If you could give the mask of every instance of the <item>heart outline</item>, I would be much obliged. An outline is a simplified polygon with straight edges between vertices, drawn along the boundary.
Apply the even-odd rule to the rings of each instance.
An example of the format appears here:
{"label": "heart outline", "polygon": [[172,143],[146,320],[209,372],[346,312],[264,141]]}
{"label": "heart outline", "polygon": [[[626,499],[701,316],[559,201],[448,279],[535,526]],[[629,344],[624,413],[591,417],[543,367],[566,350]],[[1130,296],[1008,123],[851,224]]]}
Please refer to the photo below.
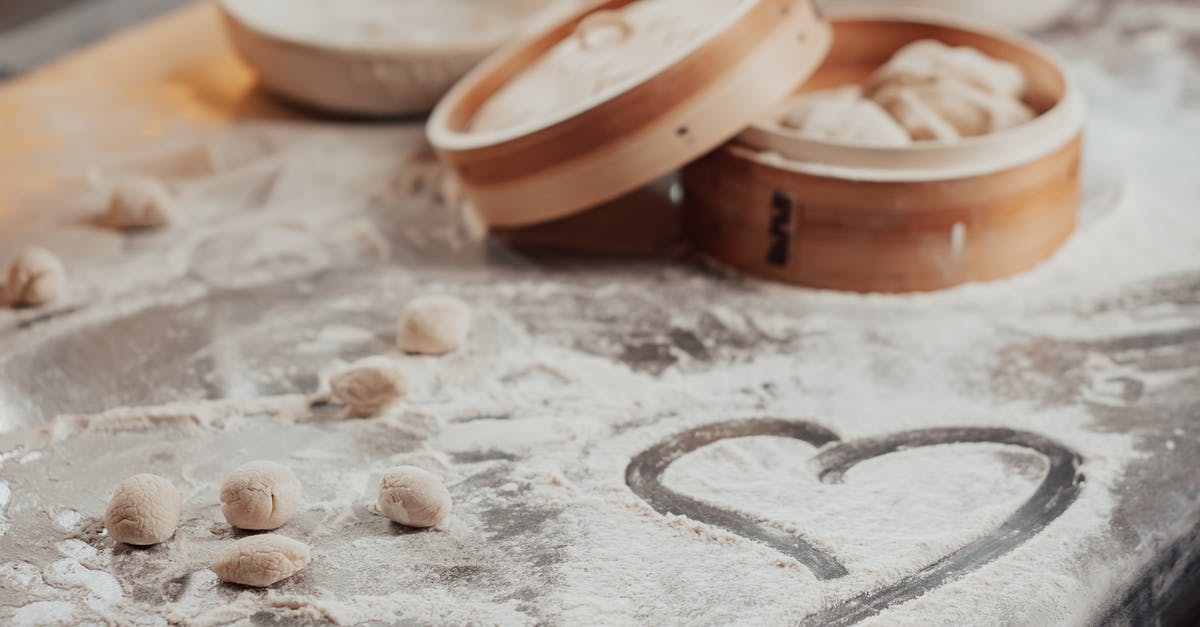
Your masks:
{"label": "heart outline", "polygon": [[1037,452],[1047,459],[1048,469],[1037,490],[996,528],[966,545],[890,585],[858,595],[804,619],[805,624],[851,625],[962,577],[1019,547],[1064,513],[1077,498],[1085,479],[1079,468],[1083,460],[1077,453],[1050,439],[1031,432],[999,428],[943,428],[907,431],[879,437],[843,441],[832,431],[814,422],[767,418],[753,418],[707,424],[678,433],[637,454],[626,468],[626,485],[661,515],[683,515],[702,523],[713,525],[750,540],[763,543],[807,566],[820,580],[842,578],[850,572],[833,555],[798,536],[793,536],[738,514],[713,506],[674,491],[661,484],[664,473],[675,461],[690,453],[723,440],[756,436],[786,437],[807,442],[821,450],[814,459],[818,477],[826,483],[840,483],[845,473],[861,462],[905,450],[933,446],[976,443],[990,443],[1017,446]]}

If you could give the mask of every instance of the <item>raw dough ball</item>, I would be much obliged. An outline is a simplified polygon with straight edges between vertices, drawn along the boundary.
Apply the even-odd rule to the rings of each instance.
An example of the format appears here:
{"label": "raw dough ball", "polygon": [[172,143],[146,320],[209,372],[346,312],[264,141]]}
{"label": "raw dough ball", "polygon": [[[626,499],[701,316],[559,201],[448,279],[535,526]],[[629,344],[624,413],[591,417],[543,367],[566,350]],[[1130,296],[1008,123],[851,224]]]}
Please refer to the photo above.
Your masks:
{"label": "raw dough ball", "polygon": [[141,546],[153,545],[169,539],[179,526],[182,506],[181,497],[169,480],[153,474],[138,474],[127,479],[120,484],[110,500],[106,511],[105,522],[109,534],[116,542]]}
{"label": "raw dough ball", "polygon": [[458,349],[465,341],[470,329],[470,312],[468,306],[462,301],[454,297],[439,295],[421,296],[410,302],[403,311],[398,326],[398,347],[404,352],[431,355],[442,355]]}
{"label": "raw dough ball", "polygon": [[252,461],[239,467],[225,479],[220,492],[223,513],[228,523],[234,527],[250,530],[273,530],[284,524],[295,514],[301,498],[301,484],[291,469],[284,465],[269,461]]}
{"label": "raw dough ball", "polygon": [[881,107],[876,102],[862,97],[862,90],[854,86],[820,91],[799,96],[788,103],[786,112],[780,122],[785,127],[795,129],[800,135],[811,139],[873,146],[894,147],[909,146],[912,141],[907,131]]}
{"label": "raw dough ball", "polygon": [[1019,100],[1027,84],[1023,70],[1016,64],[993,58],[972,47],[951,47],[939,41],[928,39],[914,42],[898,50],[887,63],[873,73],[866,86],[866,93],[871,98],[879,88],[890,85],[918,85],[944,81],[955,81],[965,83],[989,93]]}
{"label": "raw dough ball", "polygon": [[408,388],[407,379],[398,364],[385,357],[375,357],[362,360],[331,377],[330,386],[333,399],[345,405],[353,416],[365,418],[377,415],[397,401],[406,397]]}
{"label": "raw dough ball", "polygon": [[259,587],[266,587],[292,576],[307,566],[311,559],[310,548],[302,542],[276,534],[262,534],[243,538],[219,551],[212,562],[211,568],[221,581]]}
{"label": "raw dough ball", "polygon": [[391,520],[403,525],[413,527],[431,527],[440,523],[449,515],[451,508],[451,496],[438,477],[420,468],[413,466],[400,466],[384,474],[381,480],[378,501],[379,508]]}
{"label": "raw dough ball", "polygon": [[55,255],[44,249],[37,247],[28,247],[15,257],[10,265],[4,290],[5,302],[13,306],[37,306],[49,303],[64,297],[67,289],[67,278],[65,269],[62,263]]}
{"label": "raw dough ball", "polygon": [[112,192],[107,211],[107,221],[113,228],[124,229],[147,228],[165,226],[179,221],[182,213],[175,199],[161,182],[151,179],[128,179],[117,183]]}

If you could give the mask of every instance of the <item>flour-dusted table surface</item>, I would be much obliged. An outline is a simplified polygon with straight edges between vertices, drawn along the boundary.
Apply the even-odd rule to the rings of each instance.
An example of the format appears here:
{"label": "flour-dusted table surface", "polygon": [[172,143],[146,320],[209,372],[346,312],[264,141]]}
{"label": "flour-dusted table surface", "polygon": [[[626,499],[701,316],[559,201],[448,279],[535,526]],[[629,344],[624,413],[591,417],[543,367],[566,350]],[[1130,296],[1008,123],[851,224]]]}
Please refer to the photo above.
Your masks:
{"label": "flour-dusted table surface", "polygon": [[[1046,39],[1065,55],[1092,102],[1086,205],[1079,233],[1045,266],[1009,280],[919,296],[863,296],[790,289],[707,269],[684,256],[592,257],[541,254],[483,234],[457,204],[421,139],[420,120],[362,124],[309,118],[264,99],[226,45],[209,6],[193,6],[0,88],[0,260],[33,242],[62,255],[75,283],[69,299],[50,308],[0,312],[0,624],[323,623],[747,623],[1002,624],[1182,622],[1195,610],[1200,522],[1200,230],[1197,140],[1200,136],[1200,8],[1188,3],[1095,2]],[[266,591],[219,585],[207,567],[214,552],[240,535],[223,524],[216,489],[231,468],[256,457],[287,462],[304,482],[306,508],[280,532],[311,544],[314,563],[300,575]],[[335,363],[392,351],[395,318],[406,300],[425,292],[454,292],[474,305],[475,331],[465,351],[439,359],[397,356],[413,381],[411,399],[380,418],[354,421],[309,397]],[[186,499],[183,525],[172,541],[146,550],[112,546],[99,519],[118,481],[138,471],[171,478]],[[572,225],[517,236],[521,241],[677,252],[672,211],[651,194]],[[420,533],[389,524],[371,506],[380,472],[401,462],[421,465],[445,477],[456,506],[442,529]],[[162,232],[118,234],[96,223],[107,183],[132,173],[166,179],[188,208],[188,223]]]}

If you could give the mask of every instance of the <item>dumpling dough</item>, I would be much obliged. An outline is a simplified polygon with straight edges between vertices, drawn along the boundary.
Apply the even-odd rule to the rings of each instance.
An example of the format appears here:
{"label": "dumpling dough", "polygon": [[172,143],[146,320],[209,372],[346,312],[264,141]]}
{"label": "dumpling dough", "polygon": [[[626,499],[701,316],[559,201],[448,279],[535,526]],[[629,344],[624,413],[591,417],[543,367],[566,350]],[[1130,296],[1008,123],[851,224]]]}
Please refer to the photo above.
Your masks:
{"label": "dumpling dough", "polygon": [[926,85],[885,87],[876,92],[875,99],[917,140],[930,139],[947,140],[987,134],[1011,128],[1034,118],[1033,112],[1019,100],[987,93],[969,84],[955,81],[943,81]]}
{"label": "dumpling dough", "polygon": [[151,179],[129,179],[117,182],[110,196],[106,217],[108,224],[115,228],[125,230],[129,229],[162,227],[178,222],[183,214],[175,199],[161,182]]}
{"label": "dumpling dough", "polygon": [[914,140],[954,141],[960,139],[963,135],[935,106],[921,96],[914,87],[892,86],[879,91],[876,96],[882,104],[886,114],[890,114],[906,134]]}
{"label": "dumpling dough", "polygon": [[29,247],[18,254],[12,261],[7,274],[4,292],[5,302],[12,306],[40,306],[64,297],[67,289],[67,275],[63,264],[55,255],[44,249],[37,247]]}
{"label": "dumpling dough", "polygon": [[345,405],[353,416],[361,418],[376,416],[393,404],[407,396],[408,388],[407,378],[397,363],[385,357],[373,357],[356,362],[344,370],[333,375],[330,380],[331,394],[334,400]]}
{"label": "dumpling dough", "polygon": [[447,518],[452,507],[450,494],[438,477],[420,468],[413,466],[400,466],[388,472],[381,478],[378,502],[379,508],[390,520],[406,526],[425,528],[435,526]]}
{"label": "dumpling dough", "polygon": [[920,85],[944,81],[955,81],[965,83],[991,94],[1019,99],[1025,90],[1027,81],[1022,69],[1013,63],[993,58],[974,48],[964,46],[952,47],[936,40],[926,39],[908,44],[895,53],[889,61],[873,73],[866,85],[866,94],[871,97],[880,88],[891,85]]}
{"label": "dumpling dough", "polygon": [[796,130],[802,136],[816,140],[873,146],[896,147],[908,146],[912,143],[908,132],[877,103],[862,96],[862,90],[855,86],[841,88],[800,95],[790,102],[780,122],[782,126]]}
{"label": "dumpling dough", "polygon": [[139,474],[130,477],[120,484],[110,500],[105,515],[105,523],[109,536],[116,542],[139,546],[146,546],[160,543],[170,538],[179,526],[182,507],[181,497],[171,482],[164,478],[153,474]]}
{"label": "dumpling dough", "polygon": [[1019,125],[1033,118],[1035,113],[1019,99],[1027,82],[1022,70],[1014,64],[992,58],[970,47],[952,48],[938,41],[922,40],[904,47],[886,64],[874,73],[867,83],[866,92],[906,129],[913,139],[949,141],[996,132]]}
{"label": "dumpling dough", "polygon": [[397,345],[400,350],[410,353],[433,355],[441,355],[455,351],[464,344],[470,330],[470,311],[466,303],[456,298],[442,295],[430,295],[416,298],[407,305],[401,315],[398,325]]}
{"label": "dumpling dough", "polygon": [[257,587],[267,587],[294,575],[307,566],[311,560],[311,550],[305,543],[276,534],[263,534],[242,538],[218,552],[210,567],[221,581]]}
{"label": "dumpling dough", "polygon": [[270,530],[278,528],[287,522],[295,513],[301,500],[301,484],[291,469],[281,464],[262,460],[246,463],[238,468],[225,479],[220,491],[223,514],[230,525],[245,530]]}

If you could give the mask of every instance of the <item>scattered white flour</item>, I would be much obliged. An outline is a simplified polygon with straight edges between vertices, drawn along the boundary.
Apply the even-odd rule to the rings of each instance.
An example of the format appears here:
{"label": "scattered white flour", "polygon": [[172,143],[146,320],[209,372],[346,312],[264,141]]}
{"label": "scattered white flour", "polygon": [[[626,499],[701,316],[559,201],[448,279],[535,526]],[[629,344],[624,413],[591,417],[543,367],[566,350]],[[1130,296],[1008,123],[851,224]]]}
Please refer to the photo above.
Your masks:
{"label": "scattered white flour", "polygon": [[98,556],[98,550],[94,547],[80,540],[71,538],[60,542],[55,545],[56,549],[64,556],[78,560],[89,560]]}
{"label": "scattered white flour", "polygon": [[48,585],[64,588],[74,588],[84,590],[88,596],[93,597],[106,601],[115,601],[121,599],[123,595],[120,585],[112,575],[104,571],[88,569],[75,559],[66,558],[53,562],[43,573],[43,577]]}
{"label": "scattered white flour", "polygon": [[5,512],[7,508],[12,495],[11,489],[6,481],[0,481],[0,536],[6,535],[10,525]]}
{"label": "scattered white flour", "polygon": [[68,532],[73,532],[77,529],[84,519],[84,515],[74,509],[63,509],[54,514],[52,520],[54,525],[59,531]]}
{"label": "scattered white flour", "polygon": [[[1111,504],[1107,486],[1133,454],[1123,436],[1090,433],[1086,411],[1043,411],[1017,404],[984,410],[952,381],[919,387],[913,381],[935,382],[944,362],[923,357],[937,354],[954,363],[973,362],[981,345],[953,347],[948,337],[891,353],[899,378],[875,376],[848,386],[870,356],[832,349],[855,341],[848,326],[824,325],[824,335],[804,339],[810,351],[838,358],[798,363],[790,354],[770,355],[713,370],[673,371],[656,378],[613,361],[558,348],[548,336],[517,331],[502,313],[488,308],[478,340],[490,348],[470,357],[433,360],[423,369],[414,409],[437,414],[446,424],[435,439],[410,436],[402,414],[374,421],[317,422],[296,404],[282,432],[270,420],[233,414],[164,441],[135,430],[81,431],[54,446],[55,455],[104,442],[127,451],[110,464],[172,451],[212,504],[192,506],[185,518],[207,521],[182,530],[203,556],[219,539],[206,540],[227,458],[218,453],[251,439],[269,438],[271,447],[285,451],[320,434],[324,455],[296,455],[295,468],[311,494],[305,509],[290,526],[322,556],[300,579],[281,584],[287,603],[252,596],[214,605],[218,588],[173,602],[173,615],[203,624],[264,611],[350,623],[401,617],[484,622],[534,622],[534,616],[570,623],[603,611],[615,621],[660,621],[687,614],[732,621],[740,613],[765,611],[763,620],[797,620],[796,607],[816,609],[905,573],[983,533],[1027,496],[1043,471],[1040,457],[1001,446],[982,445],[906,452],[868,463],[850,472],[843,487],[824,486],[810,476],[811,448],[788,441],[758,438],[719,444],[682,459],[668,474],[666,484],[712,502],[759,515],[837,549],[853,575],[820,584],[801,566],[772,550],[703,524],[659,516],[624,487],[623,470],[631,457],[659,439],[692,425],[739,416],[777,415],[816,419],[847,438],[939,425],[1003,425],[1039,431],[1088,453],[1088,486],[1078,504],[1056,523],[1053,534],[1039,537],[988,569],[1006,572],[1036,562],[1049,573],[1075,561],[1086,548],[1062,538],[1095,534]],[[362,508],[373,498],[379,475],[395,464],[432,462],[446,478],[457,506],[450,526],[441,532],[398,539]],[[531,574],[552,578],[538,589],[539,615],[479,596],[486,588],[453,588],[460,603],[411,602],[452,593],[440,587],[437,572],[468,572],[464,563],[487,569],[499,589],[522,586]],[[1019,578],[1009,593],[1028,598],[1032,607],[1056,607],[1054,594],[1031,592],[1029,578]],[[206,562],[187,554],[153,559],[161,570],[205,568]],[[705,583],[717,570],[740,582],[720,593]],[[804,333],[804,323],[775,321],[770,327],[784,337]],[[225,413],[221,402],[192,404],[190,415]],[[643,551],[656,546],[655,566],[648,568]],[[962,474],[943,477],[950,459]],[[520,302],[541,288],[512,294]]]}
{"label": "scattered white flour", "polygon": [[345,346],[351,346],[368,343],[374,339],[374,335],[370,330],[346,325],[327,325],[319,330],[313,339],[304,343],[297,347],[297,351],[322,354],[332,349],[339,349]]}
{"label": "scattered white flour", "polygon": [[37,601],[15,609],[11,617],[13,627],[40,626],[62,624],[70,624],[75,618],[75,609],[71,604],[61,601]]}
{"label": "scattered white flour", "polygon": [[[1130,185],[1123,207],[1087,204],[1081,233],[1040,269],[1004,281],[906,297],[823,293],[718,276],[671,264],[553,266],[489,245],[435,198],[397,194],[402,172],[415,157],[419,129],[256,122],[171,147],[100,165],[107,175],[182,163],[162,172],[189,208],[189,228],[130,239],[81,223],[95,199],[48,198],[18,230],[15,216],[0,216],[0,258],[36,240],[62,252],[79,288],[80,311],[0,311],[0,516],[0,623],[82,622],[220,624],[270,617],[331,622],[526,624],[608,621],[615,623],[791,623],[903,576],[981,535],[1027,498],[1046,462],[1020,448],[982,443],[911,450],[865,462],[834,486],[814,480],[808,445],[766,437],[722,442],[678,460],[663,480],[678,491],[808,538],[844,560],[850,575],[823,582],[792,558],[720,528],[658,513],[626,487],[629,459],[671,435],[709,422],[765,416],[814,421],[848,440],[937,427],[999,427],[1037,432],[1081,454],[1086,481],[1078,500],[1046,530],[986,567],[878,615],[874,624],[1090,623],[1148,552],[1114,537],[1113,514],[1130,496],[1121,482],[1144,457],[1185,454],[1195,434],[1147,421],[1139,432],[1170,434],[1175,450],[1123,433],[1112,416],[1185,386],[1195,367],[1172,346],[1151,349],[1152,363],[1119,341],[1194,327],[1195,305],[1141,304],[1144,283],[1195,271],[1200,234],[1191,200],[1199,194],[1188,160],[1200,122],[1193,106],[1198,75],[1179,33],[1125,27],[1177,21],[1178,8],[1121,4],[1093,42],[1059,41],[1093,106],[1088,172],[1117,172]],[[221,585],[207,566],[236,537],[222,522],[218,493],[231,457],[287,459],[305,488],[305,505],[286,527],[316,557],[305,570],[264,592]],[[457,293],[473,304],[472,351],[433,359],[393,355],[410,372],[410,397],[402,409],[365,422],[339,420],[334,409],[310,406],[315,371],[339,358],[348,361],[389,349],[396,311],[419,293]],[[135,466],[171,479],[187,501],[175,539],[148,551],[114,551],[99,522],[106,492]],[[381,475],[397,465],[417,465],[443,476],[455,510],[443,527],[414,534],[399,529],[371,510]],[[393,245],[387,261],[361,237],[364,224]],[[26,373],[45,355],[73,357],[37,371],[48,383],[32,383]],[[102,338],[145,337],[155,341],[111,348]],[[1096,302],[1118,302],[1109,312],[1095,313]],[[78,206],[66,217],[47,208]],[[74,378],[73,359],[90,367]]]}
{"label": "scattered white flour", "polygon": [[[776,521],[788,521],[787,530],[827,545],[852,572],[870,572],[892,578],[927,563],[929,555],[946,554],[980,536],[980,530],[994,528],[1028,498],[1042,478],[1046,463],[1040,455],[1016,448],[1009,452],[1029,466],[1013,468],[1003,445],[957,445],[902,452],[863,463],[848,474],[844,484],[824,484],[815,477],[810,464],[815,450],[805,443],[785,439],[757,437],[725,442],[707,447],[670,467],[663,481],[667,487],[744,513]],[[926,486],[937,486],[937,490],[921,490]]]}

